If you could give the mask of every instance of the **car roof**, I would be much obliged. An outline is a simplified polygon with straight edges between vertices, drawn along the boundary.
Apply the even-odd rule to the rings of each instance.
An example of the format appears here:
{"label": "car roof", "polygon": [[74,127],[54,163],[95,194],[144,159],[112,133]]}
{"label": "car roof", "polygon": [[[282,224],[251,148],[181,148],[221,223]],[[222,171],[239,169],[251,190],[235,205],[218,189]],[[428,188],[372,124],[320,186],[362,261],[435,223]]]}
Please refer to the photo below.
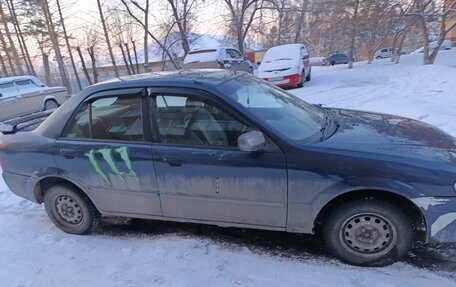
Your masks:
{"label": "car roof", "polygon": [[29,80],[27,79],[33,80],[37,80],[37,78],[33,76],[29,75],[25,75],[27,76],[18,76],[6,77],[0,78],[0,83],[4,83],[9,82],[21,80]]}
{"label": "car roof", "polygon": [[161,72],[154,72],[120,77],[109,80],[94,85],[91,87],[97,87],[113,85],[118,86],[126,83],[162,86],[174,86],[178,85],[187,86],[190,84],[206,84],[216,86],[240,75],[242,72],[233,71],[221,69],[189,69],[187,70],[181,70]]}

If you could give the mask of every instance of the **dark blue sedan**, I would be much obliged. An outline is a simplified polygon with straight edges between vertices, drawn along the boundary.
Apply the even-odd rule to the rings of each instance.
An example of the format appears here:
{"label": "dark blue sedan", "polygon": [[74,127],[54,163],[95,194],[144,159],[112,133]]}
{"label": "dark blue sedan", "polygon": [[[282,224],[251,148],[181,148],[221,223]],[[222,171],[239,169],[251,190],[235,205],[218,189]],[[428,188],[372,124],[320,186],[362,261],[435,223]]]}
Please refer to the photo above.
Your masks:
{"label": "dark blue sedan", "polygon": [[[0,137],[0,159],[5,181],[14,193],[37,203],[43,203],[49,216],[58,228],[71,234],[87,234],[96,228],[101,216],[120,216],[316,234],[322,237],[329,252],[344,261],[355,265],[378,266],[389,264],[403,257],[411,248],[414,242],[456,242],[456,139],[429,124],[401,117],[358,111],[324,108],[310,104],[244,72],[215,71],[185,71],[134,76],[92,86],[74,96],[49,116],[37,114],[4,122],[0,129],[5,134]],[[27,131],[44,119],[36,129]]]}

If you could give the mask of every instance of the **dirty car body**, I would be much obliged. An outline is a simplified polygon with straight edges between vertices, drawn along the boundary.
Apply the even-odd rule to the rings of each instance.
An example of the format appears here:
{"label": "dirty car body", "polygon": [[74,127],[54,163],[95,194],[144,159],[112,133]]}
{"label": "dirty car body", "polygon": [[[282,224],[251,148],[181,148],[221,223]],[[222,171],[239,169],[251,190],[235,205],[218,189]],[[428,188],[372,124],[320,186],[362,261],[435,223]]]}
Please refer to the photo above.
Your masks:
{"label": "dirty car body", "polygon": [[[46,199],[46,190],[57,184],[70,185],[86,196],[102,216],[122,216],[305,233],[315,234],[338,206],[359,200],[376,200],[396,206],[405,214],[419,240],[426,242],[456,242],[456,147],[454,138],[440,130],[427,124],[402,117],[348,110],[324,108],[309,104],[255,77],[240,72],[196,70],[136,76],[92,86],[74,96],[52,114],[34,131],[14,133],[11,129],[0,137],[0,159],[5,181],[15,194],[40,204]],[[374,228],[362,235],[371,238],[380,231]],[[384,222],[381,213],[376,220]],[[366,263],[344,259],[355,264]],[[401,232],[398,228],[390,232]]]}

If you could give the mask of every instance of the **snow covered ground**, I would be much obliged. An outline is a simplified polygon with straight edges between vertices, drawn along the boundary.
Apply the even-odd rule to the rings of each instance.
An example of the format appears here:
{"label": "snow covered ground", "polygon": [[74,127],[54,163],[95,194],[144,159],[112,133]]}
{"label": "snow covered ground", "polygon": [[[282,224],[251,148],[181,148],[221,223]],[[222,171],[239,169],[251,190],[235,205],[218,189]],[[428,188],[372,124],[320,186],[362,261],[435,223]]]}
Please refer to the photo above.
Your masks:
{"label": "snow covered ground", "polygon": [[399,115],[427,122],[436,126],[456,137],[456,49],[448,51],[440,51],[435,65],[422,66],[422,54],[408,55],[402,56],[400,64],[391,63],[390,59],[375,60],[372,64],[368,65],[364,62],[355,63],[353,70],[347,70],[347,65],[325,66],[312,66],[312,81],[305,84],[304,88],[289,90],[294,94],[311,103],[320,103],[330,107],[334,107],[364,110]]}
{"label": "snow covered ground", "polygon": [[[414,250],[405,261],[383,268],[360,268],[346,265],[324,256],[324,251],[314,239],[293,234],[259,231],[137,220],[108,219],[104,221],[100,231],[90,236],[73,236],[59,231],[47,218],[43,206],[34,204],[13,195],[0,180],[0,287],[25,286],[29,287],[48,286],[221,286],[362,286],[421,287],[435,286],[444,287],[456,286],[456,246],[421,247]],[[435,66],[421,66],[419,55],[404,56],[400,65],[391,64],[388,60],[375,61],[372,65],[358,62],[353,70],[347,70],[345,65],[330,67],[313,67],[313,79],[301,89],[289,91],[313,103],[322,103],[329,106],[361,109],[396,114],[426,121],[456,136],[456,50],[440,54]]]}

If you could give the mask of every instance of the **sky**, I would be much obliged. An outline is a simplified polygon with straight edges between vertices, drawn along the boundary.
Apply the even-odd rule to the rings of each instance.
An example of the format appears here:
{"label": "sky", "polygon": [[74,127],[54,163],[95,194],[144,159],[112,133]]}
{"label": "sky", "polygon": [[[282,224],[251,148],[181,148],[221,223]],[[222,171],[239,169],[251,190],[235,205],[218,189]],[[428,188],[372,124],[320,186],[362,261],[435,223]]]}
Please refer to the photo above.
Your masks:
{"label": "sky", "polygon": [[[96,0],[61,0],[64,7],[63,13],[66,18],[66,23],[70,32],[77,33],[78,30],[88,25],[91,23],[99,21],[99,14]],[[198,14],[198,24],[195,28],[195,32],[203,34],[224,34],[221,14],[220,12],[223,7],[221,0],[204,0],[204,3]],[[158,6],[161,5],[166,5],[165,0],[151,0],[151,19],[158,17],[160,17],[160,11],[164,6]],[[103,5],[108,5],[112,3],[120,3],[120,0],[102,0]],[[151,26],[155,25],[152,21]]]}

